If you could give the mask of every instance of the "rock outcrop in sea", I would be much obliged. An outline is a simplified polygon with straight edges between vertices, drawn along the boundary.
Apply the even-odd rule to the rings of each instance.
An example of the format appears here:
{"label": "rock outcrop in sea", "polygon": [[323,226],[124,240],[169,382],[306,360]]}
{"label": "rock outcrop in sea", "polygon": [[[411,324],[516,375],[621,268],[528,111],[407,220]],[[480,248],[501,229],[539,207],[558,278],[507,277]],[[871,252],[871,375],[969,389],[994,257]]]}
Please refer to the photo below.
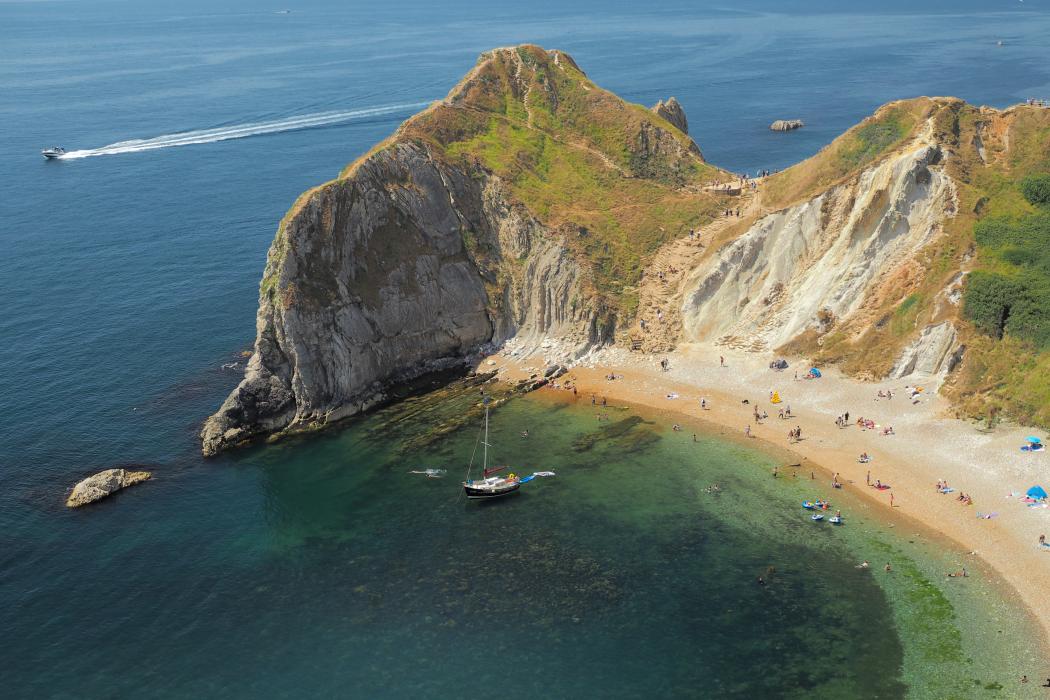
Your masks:
{"label": "rock outcrop in sea", "polygon": [[801,120],[796,119],[792,120],[777,120],[772,123],[769,128],[774,131],[788,131],[798,129],[803,127],[805,123]]}
{"label": "rock outcrop in sea", "polygon": [[129,471],[122,468],[114,468],[97,473],[77,483],[68,497],[66,503],[67,507],[74,508],[89,504],[107,497],[123,489],[151,478],[151,473],[144,471]]}

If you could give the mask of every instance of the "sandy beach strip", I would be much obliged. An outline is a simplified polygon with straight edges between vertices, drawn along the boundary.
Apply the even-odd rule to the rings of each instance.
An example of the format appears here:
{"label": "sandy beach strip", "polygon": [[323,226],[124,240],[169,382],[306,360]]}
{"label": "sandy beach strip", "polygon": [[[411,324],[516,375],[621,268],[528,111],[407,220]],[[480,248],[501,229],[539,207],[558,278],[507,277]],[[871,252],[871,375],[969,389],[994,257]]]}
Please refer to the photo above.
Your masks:
{"label": "sandy beach strip", "polygon": [[[911,517],[975,554],[998,573],[1031,612],[1043,631],[1043,647],[1050,649],[1050,547],[1040,547],[1038,536],[1050,533],[1050,508],[1025,504],[1020,499],[1031,485],[1040,484],[1050,490],[1050,453],[1020,451],[1028,434],[1046,438],[1044,432],[1007,426],[985,434],[967,422],[950,417],[947,403],[936,394],[936,385],[911,378],[868,383],[852,380],[829,368],[820,379],[802,379],[811,365],[794,360],[783,372],[769,369],[769,354],[753,354],[707,345],[684,345],[668,355],[645,355],[610,348],[575,366],[558,382],[576,385],[579,401],[590,401],[591,396],[640,405],[721,426],[729,434],[744,438],[747,425],[757,449],[770,445],[789,450],[827,479],[836,472],[849,490],[879,504],[899,516]],[[544,371],[544,359],[535,355],[521,360],[506,353],[484,359],[479,369],[500,371],[499,378],[512,382]],[[858,418],[873,419],[879,428],[864,430],[855,424]],[[955,491],[944,495],[935,488],[938,480],[946,480]],[[799,426],[803,437],[798,442],[788,440],[788,430]],[[916,384],[924,389],[913,402],[905,388]],[[871,484],[878,480],[892,487],[884,491],[865,485],[870,473]],[[849,411],[848,427],[837,427],[836,418]],[[792,418],[780,419],[777,411],[790,406]],[[958,500],[959,493],[969,494],[974,502],[968,506]],[[879,398],[878,391],[892,390],[893,399]],[[769,416],[755,423],[755,407]],[[771,404],[770,392],[779,392],[781,403]],[[857,461],[863,451],[872,457],[869,464]],[[883,435],[885,426],[893,426],[893,435]],[[665,371],[659,362],[666,357],[669,366]]]}

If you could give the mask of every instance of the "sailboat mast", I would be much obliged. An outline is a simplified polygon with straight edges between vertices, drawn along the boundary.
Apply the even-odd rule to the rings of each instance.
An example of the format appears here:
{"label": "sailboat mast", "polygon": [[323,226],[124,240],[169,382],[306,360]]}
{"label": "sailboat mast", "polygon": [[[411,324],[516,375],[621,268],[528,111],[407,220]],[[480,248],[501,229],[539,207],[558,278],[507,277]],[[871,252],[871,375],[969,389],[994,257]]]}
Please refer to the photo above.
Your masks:
{"label": "sailboat mast", "polygon": [[487,455],[488,439],[489,417],[489,408],[486,400],[485,411],[485,435],[483,443],[484,447],[483,458],[483,474],[487,473]]}

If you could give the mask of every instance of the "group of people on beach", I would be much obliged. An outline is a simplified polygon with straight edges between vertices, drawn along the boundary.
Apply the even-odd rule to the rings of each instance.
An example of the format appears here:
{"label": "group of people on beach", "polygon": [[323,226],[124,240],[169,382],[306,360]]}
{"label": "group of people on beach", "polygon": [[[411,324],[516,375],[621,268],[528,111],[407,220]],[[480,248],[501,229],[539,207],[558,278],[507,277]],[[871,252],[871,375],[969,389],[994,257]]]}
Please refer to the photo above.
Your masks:
{"label": "group of people on beach", "polygon": [[[951,487],[946,479],[938,479],[936,486],[936,490],[942,494],[950,494],[956,490],[952,487]],[[956,499],[964,505],[971,505],[973,501],[972,497],[966,493],[960,492]]]}
{"label": "group of people on beach", "polygon": [[1046,107],[1050,107],[1050,100],[1046,99],[1032,98],[1026,98],[1026,105],[1031,106]]}

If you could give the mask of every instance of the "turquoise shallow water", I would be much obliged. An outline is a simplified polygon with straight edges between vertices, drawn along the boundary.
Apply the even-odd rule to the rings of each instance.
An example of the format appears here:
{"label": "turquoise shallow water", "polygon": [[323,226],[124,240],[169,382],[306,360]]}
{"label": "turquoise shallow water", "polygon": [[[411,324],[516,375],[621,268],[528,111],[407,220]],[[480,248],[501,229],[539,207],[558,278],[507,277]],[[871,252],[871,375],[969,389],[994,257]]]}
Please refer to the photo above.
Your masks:
{"label": "turquoise shallow water", "polygon": [[[482,504],[465,501],[458,484],[479,434],[474,424],[414,450],[403,447],[478,401],[473,388],[460,396],[388,409],[341,430],[223,458],[213,469],[168,473],[95,509],[44,515],[48,537],[35,544],[60,551],[62,575],[24,588],[31,562],[10,561],[0,593],[15,606],[20,643],[12,649],[17,696],[133,696],[148,688],[151,697],[353,695],[360,697],[901,697],[909,686],[921,697],[1012,697],[984,687],[1011,682],[1032,658],[1021,629],[1011,627],[988,643],[979,630],[1017,620],[1017,612],[976,581],[965,595],[935,579],[951,559],[908,543],[845,504],[851,522],[840,530],[812,523],[799,506],[800,495],[820,492],[809,480],[771,479],[775,460],[714,436],[693,440],[631,410],[611,410],[608,422],[597,423],[591,408],[520,398],[492,414],[493,457],[530,471],[553,468],[559,476],[530,482],[513,498]],[[894,577],[854,568],[860,558],[894,562]],[[407,472],[424,467],[448,468],[445,479],[427,479]]]}
{"label": "turquoise shallow water", "polygon": [[[598,83],[642,104],[676,94],[707,159],[737,171],[782,167],[808,156],[885,101],[918,94],[950,94],[998,106],[1050,94],[1045,48],[1050,16],[1040,3],[893,2],[859,8],[831,2],[756,2],[733,8],[705,2],[635,3],[375,3],[293,2],[287,16],[245,1],[134,2],[0,2],[0,293],[6,304],[0,319],[0,630],[5,695],[32,697],[350,694],[390,696],[506,695],[790,695],[811,688],[824,696],[893,697],[925,680],[996,683],[992,649],[1017,650],[995,638],[1010,614],[991,592],[948,600],[973,629],[960,636],[961,656],[913,624],[918,597],[856,574],[850,562],[897,539],[801,529],[790,498],[747,476],[763,457],[707,441],[704,460],[666,435],[641,432],[580,454],[571,445],[593,419],[526,400],[500,411],[499,425],[529,422],[543,439],[522,443],[509,429],[510,457],[567,471],[500,508],[465,509],[447,483],[420,481],[402,473],[415,463],[460,463],[471,437],[463,433],[413,454],[394,455],[402,433],[367,420],[347,431],[205,461],[198,457],[197,429],[237,380],[253,333],[258,281],[276,222],[301,191],[326,179],[393,130],[414,108],[396,108],[442,96],[486,48],[528,41],[569,51]],[[130,139],[280,121],[335,111],[362,113],[329,126],[56,163],[44,163],[37,151],[53,143],[87,150]],[[89,472],[128,463],[149,465],[157,479],[97,508],[71,514],[61,507],[66,489]],[[941,547],[909,553],[926,578],[949,566]],[[781,117],[806,119],[805,130],[771,135],[767,123]],[[771,562],[785,577],[763,591],[750,583]],[[732,487],[733,499],[702,491],[715,479]]]}

